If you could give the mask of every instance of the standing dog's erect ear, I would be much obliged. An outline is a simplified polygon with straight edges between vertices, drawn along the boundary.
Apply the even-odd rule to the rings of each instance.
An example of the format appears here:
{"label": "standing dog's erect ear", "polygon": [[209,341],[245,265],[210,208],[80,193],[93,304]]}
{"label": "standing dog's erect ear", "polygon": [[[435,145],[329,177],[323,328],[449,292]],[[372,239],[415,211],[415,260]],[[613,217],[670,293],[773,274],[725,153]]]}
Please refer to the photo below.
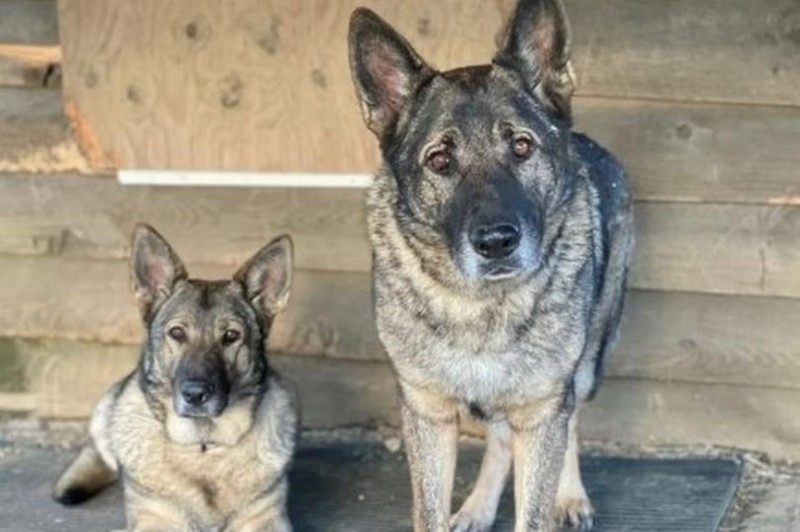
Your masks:
{"label": "standing dog's erect ear", "polygon": [[403,37],[373,12],[365,8],[358,8],[351,15],[349,30],[349,54],[351,73],[367,127],[380,138],[394,123],[408,99],[416,90],[422,81],[428,78],[433,72]]}
{"label": "standing dog's erect ear", "polygon": [[568,19],[561,0],[518,0],[514,14],[509,22],[494,62],[515,70],[522,76],[529,91],[536,93],[548,104],[559,118],[570,121],[570,99],[576,84],[570,61],[570,32]]}
{"label": "standing dog's erect ear", "polygon": [[250,301],[267,316],[272,317],[285,308],[289,298],[291,287],[293,271],[293,246],[291,238],[287,235],[282,235],[271,242],[259,251],[245,264],[238,271],[234,276],[235,280],[242,284]]}
{"label": "standing dog's erect ear", "polygon": [[155,229],[145,224],[137,224],[132,237],[131,272],[134,294],[142,315],[146,319],[151,313],[171,292],[176,282],[187,277],[187,273],[181,260],[168,243]]}

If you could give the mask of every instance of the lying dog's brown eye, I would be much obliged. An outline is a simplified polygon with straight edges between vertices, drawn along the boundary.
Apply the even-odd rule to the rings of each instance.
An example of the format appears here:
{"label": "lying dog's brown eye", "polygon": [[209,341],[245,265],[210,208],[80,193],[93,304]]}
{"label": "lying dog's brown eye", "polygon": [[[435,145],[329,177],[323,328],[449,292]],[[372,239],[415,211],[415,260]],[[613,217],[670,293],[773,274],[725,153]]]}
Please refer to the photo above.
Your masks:
{"label": "lying dog's brown eye", "polygon": [[168,333],[171,338],[180,343],[183,343],[186,339],[186,334],[185,330],[181,327],[177,326],[174,326],[169,329]]}
{"label": "lying dog's brown eye", "polygon": [[532,144],[531,140],[524,137],[520,137],[513,140],[512,145],[512,150],[515,156],[521,158],[525,158],[529,156],[532,150]]}
{"label": "lying dog's brown eye", "polygon": [[223,344],[227,346],[232,344],[236,342],[241,336],[239,332],[232,329],[228,329],[224,334],[222,340]]}
{"label": "lying dog's brown eye", "polygon": [[427,166],[435,172],[440,173],[445,171],[449,168],[451,161],[449,154],[443,150],[438,150],[428,155],[427,160]]}

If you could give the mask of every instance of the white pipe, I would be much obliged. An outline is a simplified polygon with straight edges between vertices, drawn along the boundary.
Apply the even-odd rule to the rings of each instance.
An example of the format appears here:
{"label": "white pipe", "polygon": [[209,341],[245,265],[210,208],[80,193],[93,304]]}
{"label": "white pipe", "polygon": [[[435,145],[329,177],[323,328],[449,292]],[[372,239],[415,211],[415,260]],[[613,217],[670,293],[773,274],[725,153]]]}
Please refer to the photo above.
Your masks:
{"label": "white pipe", "polygon": [[188,186],[211,187],[277,187],[300,188],[368,188],[372,181],[372,174],[350,173],[309,173],[277,172],[248,172],[202,171],[147,170],[120,169],[117,173],[119,184],[137,186]]}

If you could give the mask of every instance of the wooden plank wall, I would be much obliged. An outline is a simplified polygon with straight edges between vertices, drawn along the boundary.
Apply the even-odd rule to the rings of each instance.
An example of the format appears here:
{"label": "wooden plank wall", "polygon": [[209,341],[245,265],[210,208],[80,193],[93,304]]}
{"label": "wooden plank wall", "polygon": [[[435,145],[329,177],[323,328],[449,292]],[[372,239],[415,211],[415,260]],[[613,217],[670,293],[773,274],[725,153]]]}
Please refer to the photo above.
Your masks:
{"label": "wooden plank wall", "polygon": [[[657,443],[705,442],[762,449],[781,457],[800,458],[800,422],[793,408],[800,396],[800,192],[800,6],[795,0],[567,0],[575,34],[575,64],[581,85],[576,102],[576,124],[616,152],[630,172],[636,200],[637,246],[632,269],[630,302],[620,344],[609,368],[610,378],[586,422],[590,437]],[[47,416],[85,415],[92,395],[128,366],[141,332],[127,286],[128,235],[136,220],[152,222],[169,238],[196,274],[224,276],[275,233],[291,232],[297,245],[298,282],[289,308],[275,329],[274,346],[308,395],[306,408],[317,427],[394,420],[390,379],[372,321],[362,190],[123,188],[107,176],[77,175],[72,167],[47,177],[2,164],[4,146],[46,124],[55,133],[67,123],[59,105],[31,104],[28,112],[0,91],[0,186],[0,280],[0,351],[0,369],[23,367],[30,397],[15,394],[0,379],[0,401]],[[95,169],[125,165],[138,167],[342,171],[369,171],[375,163],[375,144],[362,126],[346,69],[345,26],[353,2],[235,0],[231,2],[84,0],[60,0],[60,23],[65,59],[64,94],[81,149]],[[364,1],[394,22],[436,66],[485,61],[510,2],[436,2]],[[67,398],[63,391],[79,374],[96,374],[84,393]],[[352,416],[324,409],[332,393],[341,395]],[[45,108],[56,109],[47,120],[30,118]]]}

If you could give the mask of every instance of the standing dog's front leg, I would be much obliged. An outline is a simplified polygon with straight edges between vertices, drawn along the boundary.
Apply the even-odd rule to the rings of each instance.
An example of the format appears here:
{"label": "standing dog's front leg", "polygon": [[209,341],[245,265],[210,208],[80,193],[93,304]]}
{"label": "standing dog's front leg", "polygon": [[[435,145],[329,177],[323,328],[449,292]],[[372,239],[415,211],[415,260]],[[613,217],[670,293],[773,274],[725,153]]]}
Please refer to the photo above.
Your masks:
{"label": "standing dog's front leg", "polygon": [[574,403],[559,397],[546,400],[511,412],[509,418],[513,433],[512,440],[513,444],[516,516],[515,530],[519,532],[540,531],[550,531],[553,527],[553,507],[568,438],[568,422]]}
{"label": "standing dog's front leg", "polygon": [[404,438],[412,483],[414,530],[418,532],[446,532],[449,528],[451,498],[457,453],[457,403],[453,400],[401,382],[401,406]]}

